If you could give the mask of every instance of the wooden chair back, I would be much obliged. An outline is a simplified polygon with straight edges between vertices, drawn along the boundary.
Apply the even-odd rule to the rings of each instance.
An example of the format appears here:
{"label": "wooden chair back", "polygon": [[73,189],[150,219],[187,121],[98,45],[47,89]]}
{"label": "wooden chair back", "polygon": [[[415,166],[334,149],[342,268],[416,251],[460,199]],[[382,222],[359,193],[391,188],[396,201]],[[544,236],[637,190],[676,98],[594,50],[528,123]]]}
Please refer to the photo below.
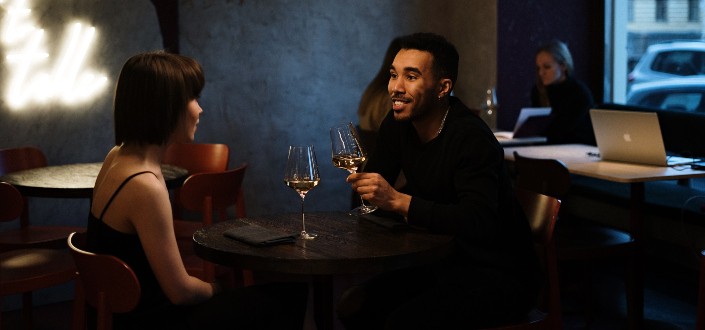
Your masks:
{"label": "wooden chair back", "polygon": [[[185,209],[203,214],[202,223],[205,226],[211,224],[214,212],[218,212],[220,221],[227,219],[227,208],[236,205],[241,189],[247,167],[246,163],[239,167],[231,170],[211,173],[204,173],[194,174],[188,177],[181,188],[181,202]],[[244,215],[236,215],[239,217],[244,217]]]}
{"label": "wooden chair back", "polygon": [[[232,206],[236,206],[236,217],[246,217],[238,205],[242,191],[242,185],[248,164],[244,164],[235,169],[217,172],[194,174],[190,176],[186,180],[181,188],[181,205],[187,210],[201,214],[201,222],[176,219],[174,225],[177,240],[184,264],[189,274],[210,282],[222,275],[227,276],[227,280],[234,284],[241,281],[235,279],[238,275],[229,268],[219,267],[196,256],[193,250],[192,236],[195,231],[205,226],[212,224],[215,214],[218,214],[218,221],[226,220],[228,216],[228,209]],[[252,273],[246,270],[242,272],[242,284],[247,285],[253,284]]]}
{"label": "wooden chair back", "polygon": [[0,175],[4,175],[12,172],[29,169],[47,166],[47,158],[41,149],[35,147],[28,146],[24,147],[0,149]]}
{"label": "wooden chair back", "polygon": [[[19,248],[13,245],[9,248],[1,244],[0,249],[0,296],[22,294],[22,320],[25,328],[32,328],[33,291],[51,287],[74,280],[76,269],[73,261],[67,251],[57,249],[35,248]],[[24,212],[23,196],[15,187],[8,183],[0,182],[0,222],[16,220]],[[2,238],[18,236],[17,240],[21,239],[21,235],[29,233],[26,231],[8,230],[2,232]]]}
{"label": "wooden chair back", "polygon": [[78,231],[83,231],[83,227],[69,226],[40,225],[36,226],[30,225],[28,217],[26,198],[11,184],[4,182],[0,182],[0,222],[10,222],[19,219],[19,228],[12,228],[10,227],[0,230],[0,252],[11,251],[17,249],[37,248],[48,249],[66,249],[66,239],[71,232]]}
{"label": "wooden chair back", "polygon": [[[163,163],[177,166],[186,169],[190,175],[194,174],[203,173],[218,172],[227,170],[229,165],[230,153],[228,145],[219,143],[174,143],[169,146],[166,151],[164,156]],[[172,205],[175,216],[181,217],[183,206],[181,202],[180,192],[180,188],[173,189],[173,201]],[[244,200],[241,193],[240,200],[238,206],[241,212],[245,213]]]}
{"label": "wooden chair back", "polygon": [[112,319],[113,313],[124,313],[133,310],[138,304],[141,293],[140,283],[132,269],[124,262],[118,258],[110,255],[97,254],[89,252],[85,249],[86,241],[86,233],[71,233],[68,239],[68,244],[78,271],[80,290],[88,304],[95,308],[97,313],[97,330],[112,330]]}
{"label": "wooden chair back", "polygon": [[[620,258],[624,260],[627,267],[625,275],[625,286],[627,301],[627,313],[630,319],[639,313],[636,306],[640,305],[637,286],[631,284],[636,280],[639,270],[631,260],[636,250],[633,238],[628,232],[583,219],[578,215],[565,212],[568,208],[564,207],[561,216],[561,221],[555,233],[555,241],[558,260],[580,261],[589,262],[593,260]],[[555,197],[569,203],[569,193],[571,186],[571,175],[566,165],[557,159],[544,159],[525,157],[514,151],[514,166],[516,173],[515,186]],[[590,322],[592,303],[590,287],[589,283],[584,286],[584,303],[586,322]],[[590,282],[590,276],[584,277]],[[586,271],[591,272],[592,266]]]}
{"label": "wooden chair back", "polygon": [[0,200],[2,204],[0,208],[0,222],[7,222],[16,220],[22,215],[24,204],[24,200],[22,195],[15,187],[8,183],[4,182],[0,182]]}
{"label": "wooden chair back", "polygon": [[165,164],[175,165],[188,170],[189,174],[224,171],[228,168],[229,158],[229,148],[226,144],[196,143],[174,143],[168,147],[162,161]]}
{"label": "wooden chair back", "polygon": [[562,161],[555,159],[544,159],[521,156],[518,152],[514,151],[514,166],[516,173],[516,179],[515,183],[517,187],[538,192],[547,195],[561,199],[565,197],[570,190],[571,182],[570,174],[568,169]]}
{"label": "wooden chair back", "polygon": [[[0,175],[4,175],[8,173],[24,170],[47,166],[47,159],[42,150],[36,147],[28,146],[23,147],[0,149]],[[23,195],[23,213],[20,218],[20,226],[25,227],[29,226],[29,209],[27,206],[27,200]]]}
{"label": "wooden chair back", "polygon": [[554,230],[561,202],[557,198],[523,189],[517,187],[515,191],[520,204],[530,224],[535,245],[542,264],[545,277],[545,282],[542,289],[541,300],[537,308],[528,313],[524,319],[495,327],[490,329],[516,330],[521,329],[561,329],[562,325],[559,283],[556,252],[553,237]]}

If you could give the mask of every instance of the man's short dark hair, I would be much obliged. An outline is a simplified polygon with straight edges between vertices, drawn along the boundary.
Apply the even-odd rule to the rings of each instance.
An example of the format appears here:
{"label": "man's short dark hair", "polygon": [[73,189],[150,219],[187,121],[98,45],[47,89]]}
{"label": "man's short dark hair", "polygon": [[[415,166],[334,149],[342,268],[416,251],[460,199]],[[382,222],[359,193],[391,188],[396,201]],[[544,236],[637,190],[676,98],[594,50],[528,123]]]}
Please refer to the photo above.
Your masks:
{"label": "man's short dark hair", "polygon": [[453,82],[453,86],[457,83],[459,55],[454,45],[449,42],[442,36],[432,33],[421,32],[401,37],[400,42],[401,49],[412,49],[429,52],[433,57],[433,71],[441,78],[450,78]]}
{"label": "man's short dark hair", "polygon": [[155,51],[136,55],[127,60],[122,69],[116,86],[114,102],[115,140],[116,145],[127,144],[155,144],[162,145],[166,144],[182,118],[190,101],[198,98],[205,84],[205,78],[200,64],[191,58],[162,51]]}

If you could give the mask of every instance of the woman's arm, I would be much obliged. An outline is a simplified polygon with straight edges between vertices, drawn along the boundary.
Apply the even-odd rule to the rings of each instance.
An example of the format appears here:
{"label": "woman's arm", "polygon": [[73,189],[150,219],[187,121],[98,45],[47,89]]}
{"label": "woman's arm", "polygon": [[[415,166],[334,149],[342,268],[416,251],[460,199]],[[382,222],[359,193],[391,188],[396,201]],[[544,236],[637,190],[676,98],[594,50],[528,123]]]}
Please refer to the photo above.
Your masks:
{"label": "woman's arm", "polygon": [[131,206],[127,215],[135,229],[143,246],[145,253],[158,281],[166,295],[172,303],[179,305],[192,304],[201,302],[211,297],[217,290],[216,286],[189,275],[185,268],[178,249],[174,231],[171,206],[167,189],[162,181],[151,175],[142,175],[134,178],[135,184],[125,186],[126,192],[121,196],[130,196],[127,205]]}

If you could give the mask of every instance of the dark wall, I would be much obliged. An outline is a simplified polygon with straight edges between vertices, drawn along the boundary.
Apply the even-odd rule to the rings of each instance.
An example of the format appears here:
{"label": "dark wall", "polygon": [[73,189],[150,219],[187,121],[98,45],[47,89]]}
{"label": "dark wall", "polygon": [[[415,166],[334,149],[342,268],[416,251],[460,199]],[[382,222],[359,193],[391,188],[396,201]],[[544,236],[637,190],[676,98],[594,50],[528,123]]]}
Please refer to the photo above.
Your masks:
{"label": "dark wall", "polygon": [[530,90],[536,80],[535,67],[535,51],[541,44],[552,39],[558,39],[566,42],[573,56],[576,78],[586,83],[593,93],[596,103],[602,103],[602,93],[604,58],[604,2],[591,0],[528,0],[522,1],[498,0],[498,20],[497,37],[498,47],[497,70],[497,94],[499,106],[498,116],[498,128],[509,129],[514,125],[520,107],[530,106]]}
{"label": "dark wall", "polygon": [[151,0],[155,8],[159,23],[160,31],[162,36],[164,49],[170,52],[178,54],[180,50],[179,47],[179,38],[178,19],[179,15],[178,8],[178,0]]}
{"label": "dark wall", "polygon": [[[314,144],[318,152],[322,182],[306,199],[306,211],[344,210],[349,206],[350,186],[345,183],[345,175],[324,158],[330,148],[329,127],[340,122],[357,121],[357,106],[363,90],[377,71],[389,42],[397,35],[425,31],[442,34],[455,44],[461,54],[459,73],[463,78],[454,91],[470,106],[479,107],[485,91],[496,80],[496,0],[452,0],[437,2],[422,0],[400,0],[386,1],[364,0],[349,2],[308,0],[230,1],[131,0],[127,1],[66,0],[58,1],[35,1],[32,10],[32,24],[45,29],[48,54],[60,54],[65,25],[76,19],[89,23],[98,31],[94,49],[82,67],[104,74],[109,82],[99,95],[83,103],[64,105],[59,98],[31,104],[20,110],[9,109],[3,91],[12,79],[0,79],[0,148],[33,145],[45,150],[50,165],[101,161],[114,142],[112,123],[112,96],[115,80],[124,61],[135,53],[163,48],[195,58],[203,65],[207,83],[199,101],[203,111],[196,136],[196,142],[227,144],[231,149],[231,167],[247,162],[250,166],[244,183],[248,215],[296,211],[299,197],[281,183],[288,145]],[[66,202],[41,199],[30,212],[47,223],[79,225],[85,220],[85,201],[76,207],[66,207]],[[52,69],[55,61],[50,57],[45,66],[37,66],[36,72]],[[0,66],[0,76],[4,77],[9,66]],[[0,9],[6,8],[0,0]]]}

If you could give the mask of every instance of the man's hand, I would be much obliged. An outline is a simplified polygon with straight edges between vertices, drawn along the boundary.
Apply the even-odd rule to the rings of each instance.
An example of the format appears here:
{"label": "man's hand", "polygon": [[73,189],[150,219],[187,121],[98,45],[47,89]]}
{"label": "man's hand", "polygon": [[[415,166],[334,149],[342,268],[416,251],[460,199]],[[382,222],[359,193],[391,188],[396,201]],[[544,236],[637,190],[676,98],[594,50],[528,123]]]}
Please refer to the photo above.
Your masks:
{"label": "man's hand", "polygon": [[408,213],[411,197],[410,195],[401,193],[395,189],[380,175],[376,173],[354,173],[347,177],[346,182],[350,183],[353,189],[364,199],[384,210],[392,211],[400,214],[406,217]]}

